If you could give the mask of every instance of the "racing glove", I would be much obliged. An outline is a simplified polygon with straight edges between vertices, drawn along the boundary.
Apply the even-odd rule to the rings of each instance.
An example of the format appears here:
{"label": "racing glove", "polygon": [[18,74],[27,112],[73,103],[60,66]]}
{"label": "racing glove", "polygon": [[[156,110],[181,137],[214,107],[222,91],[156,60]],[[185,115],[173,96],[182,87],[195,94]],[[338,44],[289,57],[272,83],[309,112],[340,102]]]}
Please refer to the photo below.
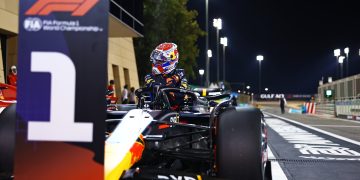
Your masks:
{"label": "racing glove", "polygon": [[180,79],[178,75],[174,75],[168,78],[166,78],[166,86],[171,87],[176,87],[176,83],[177,85]]}

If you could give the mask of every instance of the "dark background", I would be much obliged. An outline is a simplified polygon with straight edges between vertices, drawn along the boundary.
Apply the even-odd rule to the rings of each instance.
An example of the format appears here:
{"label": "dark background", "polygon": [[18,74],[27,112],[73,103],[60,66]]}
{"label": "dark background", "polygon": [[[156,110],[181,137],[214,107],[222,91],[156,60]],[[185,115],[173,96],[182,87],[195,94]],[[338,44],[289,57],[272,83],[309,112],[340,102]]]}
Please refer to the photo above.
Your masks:
{"label": "dark background", "polygon": [[[262,89],[269,88],[269,93],[315,93],[320,79],[324,77],[326,83],[328,76],[332,76],[334,80],[339,78],[339,65],[333,54],[333,49],[340,48],[343,54],[343,50],[347,45],[350,49],[349,60],[349,75],[360,74],[360,58],[359,54],[360,42],[360,16],[358,2],[354,0],[331,1],[319,0],[314,1],[262,0],[209,0],[209,46],[213,51],[213,57],[210,64],[211,81],[216,81],[216,31],[212,24],[213,18],[219,17],[223,19],[223,28],[220,32],[220,37],[228,36],[228,46],[226,50],[226,61],[227,67],[226,80],[235,83],[243,82],[251,86],[252,92],[258,93],[258,62],[255,57],[259,54],[264,56],[262,63]],[[190,0],[188,4],[189,9],[194,9],[199,12],[198,21],[201,28],[205,30],[205,0]],[[205,68],[205,37],[198,41],[200,52],[198,59],[198,68]],[[243,88],[238,84],[232,84],[233,89]],[[346,74],[346,66],[344,62],[344,77]],[[220,46],[220,57],[222,57],[222,46]],[[223,74],[220,70],[220,80]]]}

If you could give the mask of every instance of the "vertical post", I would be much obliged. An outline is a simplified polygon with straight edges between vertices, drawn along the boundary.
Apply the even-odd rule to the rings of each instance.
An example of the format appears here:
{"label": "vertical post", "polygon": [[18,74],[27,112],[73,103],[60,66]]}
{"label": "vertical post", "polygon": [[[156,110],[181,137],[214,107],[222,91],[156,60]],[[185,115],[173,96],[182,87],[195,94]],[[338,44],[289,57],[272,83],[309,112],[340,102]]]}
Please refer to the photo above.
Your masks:
{"label": "vertical post", "polygon": [[219,75],[220,77],[219,70],[220,72],[219,65],[220,58],[219,51],[219,28],[217,27],[216,29],[218,30],[216,31],[217,33],[216,39],[217,37],[216,42],[217,40],[217,81],[218,83],[220,79]]}
{"label": "vertical post", "polygon": [[340,77],[343,78],[343,63],[340,63]]}
{"label": "vertical post", "polygon": [[[334,51],[334,55],[337,59],[337,62],[339,62],[339,58],[341,54],[341,50],[339,49],[335,49]],[[337,64],[336,71],[336,76],[340,77],[338,76],[340,76],[339,73],[339,69]]]}
{"label": "vertical post", "polygon": [[344,50],[344,51],[346,55],[346,78],[349,74],[349,68],[348,63],[349,65],[348,61],[349,51],[349,47],[346,47]]}
{"label": "vertical post", "polygon": [[261,93],[261,61],[259,61],[259,97]]}
{"label": "vertical post", "polygon": [[205,86],[208,87],[209,87],[210,83],[209,72],[210,67],[209,69],[209,64],[210,58],[208,57],[208,53],[206,56],[207,56],[206,63],[206,75]]}
{"label": "vertical post", "polygon": [[203,75],[201,75],[200,80],[200,86],[204,85],[204,83],[202,83],[203,79]]}
{"label": "vertical post", "polygon": [[340,56],[339,59],[339,61],[338,61],[340,65],[340,78],[343,78],[343,60],[346,58],[344,56]]}
{"label": "vertical post", "polygon": [[348,57],[348,53],[346,56],[346,77],[350,76],[349,75],[349,66]]}
{"label": "vertical post", "polygon": [[[339,78],[337,79],[341,79],[339,69],[340,68],[339,65],[337,65],[336,70],[336,76]],[[339,59],[337,56],[337,62],[339,61]],[[336,63],[338,64],[339,64],[339,63]]]}
{"label": "vertical post", "polygon": [[209,58],[207,52],[209,48],[207,47],[209,46],[208,43],[209,39],[208,38],[208,32],[209,34],[208,29],[208,0],[206,0],[206,18],[205,20],[206,24],[205,22],[206,29],[205,27],[206,31],[206,42],[205,46],[206,62],[206,75],[205,86],[208,87],[210,82],[209,75]]}
{"label": "vertical post", "polygon": [[225,64],[225,47],[227,46],[223,45],[223,81],[224,83],[226,79],[225,74],[226,76],[225,69],[226,71]]}
{"label": "vertical post", "polygon": [[206,52],[206,73],[205,77],[206,75],[205,86],[208,87],[210,86],[210,75],[209,74],[210,68],[209,64],[210,66],[210,58]]}

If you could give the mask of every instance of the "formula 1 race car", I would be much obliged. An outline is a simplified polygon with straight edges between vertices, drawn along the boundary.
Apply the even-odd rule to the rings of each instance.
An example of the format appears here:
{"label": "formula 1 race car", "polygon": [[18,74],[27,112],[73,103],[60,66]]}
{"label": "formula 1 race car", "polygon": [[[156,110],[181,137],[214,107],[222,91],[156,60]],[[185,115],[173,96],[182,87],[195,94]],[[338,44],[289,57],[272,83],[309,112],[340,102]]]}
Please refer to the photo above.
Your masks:
{"label": "formula 1 race car", "polygon": [[[120,105],[117,111],[108,111],[105,147],[105,179],[182,179],[186,180],[199,179],[271,179],[271,173],[270,164],[267,158],[267,128],[260,110],[253,108],[241,108],[233,106],[228,94],[222,94],[214,96],[199,97],[195,92],[181,89],[155,87],[138,89],[136,93],[139,101],[137,105]],[[0,137],[6,137],[0,139],[0,179],[12,177],[15,137],[15,106],[13,105],[5,109],[0,118]],[[6,93],[3,88],[4,97]]]}
{"label": "formula 1 race car", "polygon": [[228,94],[223,94],[212,96],[200,97],[192,91],[182,89],[153,87],[139,89],[135,92],[139,101],[137,107],[124,105],[119,108],[120,111],[108,111],[107,130],[105,148],[105,179],[185,179],[189,180],[196,179],[271,179],[271,171],[267,156],[267,129],[261,110],[254,108],[241,108],[233,106]]}

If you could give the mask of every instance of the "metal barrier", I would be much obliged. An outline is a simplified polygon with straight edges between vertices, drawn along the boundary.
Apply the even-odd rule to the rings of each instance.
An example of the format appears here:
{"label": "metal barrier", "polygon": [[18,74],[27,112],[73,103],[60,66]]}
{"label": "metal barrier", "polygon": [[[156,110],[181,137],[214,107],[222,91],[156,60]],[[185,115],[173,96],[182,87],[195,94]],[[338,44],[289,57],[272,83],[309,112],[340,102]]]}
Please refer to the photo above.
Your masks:
{"label": "metal barrier", "polygon": [[336,104],[336,116],[342,116],[340,115],[347,116],[360,116],[360,99],[354,99],[352,100],[344,100],[336,101],[335,106]]}
{"label": "metal barrier", "polygon": [[325,102],[318,102],[317,105],[316,110],[316,114],[329,115],[333,116],[337,115],[335,113],[335,102],[333,101],[327,101]]}

